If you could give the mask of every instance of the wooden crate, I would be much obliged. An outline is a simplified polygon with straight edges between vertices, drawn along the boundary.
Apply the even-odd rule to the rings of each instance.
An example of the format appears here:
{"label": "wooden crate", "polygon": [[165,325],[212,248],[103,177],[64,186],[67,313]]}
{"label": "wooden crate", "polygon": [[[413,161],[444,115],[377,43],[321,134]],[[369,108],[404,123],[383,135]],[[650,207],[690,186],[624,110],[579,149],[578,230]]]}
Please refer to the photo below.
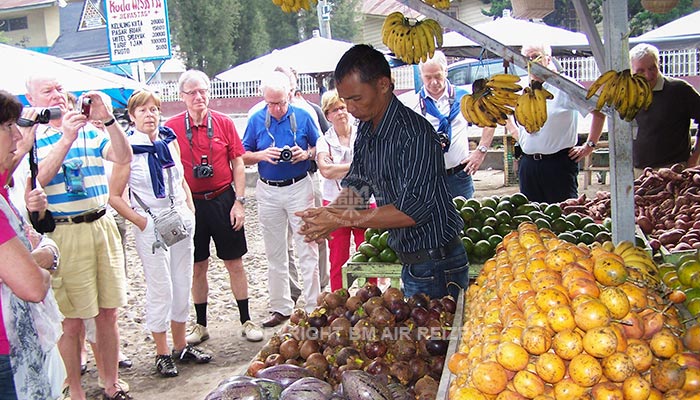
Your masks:
{"label": "wooden crate", "polygon": [[[396,263],[371,263],[347,262],[342,269],[342,283],[344,288],[350,288],[356,280],[359,287],[364,285],[368,278],[390,278],[392,287],[400,288],[400,283],[401,273],[403,265]],[[470,264],[469,273],[470,280],[474,279],[478,275],[482,268],[482,264]]]}
{"label": "wooden crate", "polygon": [[448,392],[451,382],[454,377],[448,367],[448,361],[453,354],[457,351],[461,340],[461,331],[463,323],[465,304],[465,292],[461,291],[456,303],[456,309],[452,325],[452,331],[450,335],[449,343],[437,394],[436,400],[448,399]]}

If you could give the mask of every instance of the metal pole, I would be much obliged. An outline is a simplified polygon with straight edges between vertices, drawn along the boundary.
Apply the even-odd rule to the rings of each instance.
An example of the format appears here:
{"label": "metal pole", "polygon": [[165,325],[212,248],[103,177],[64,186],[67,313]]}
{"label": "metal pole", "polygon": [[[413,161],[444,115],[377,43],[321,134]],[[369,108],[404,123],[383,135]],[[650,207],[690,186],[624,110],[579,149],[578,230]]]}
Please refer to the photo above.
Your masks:
{"label": "metal pole", "polygon": [[328,5],[326,0],[319,0],[317,4],[317,12],[319,24],[320,36],[331,40],[330,14],[330,6]]}

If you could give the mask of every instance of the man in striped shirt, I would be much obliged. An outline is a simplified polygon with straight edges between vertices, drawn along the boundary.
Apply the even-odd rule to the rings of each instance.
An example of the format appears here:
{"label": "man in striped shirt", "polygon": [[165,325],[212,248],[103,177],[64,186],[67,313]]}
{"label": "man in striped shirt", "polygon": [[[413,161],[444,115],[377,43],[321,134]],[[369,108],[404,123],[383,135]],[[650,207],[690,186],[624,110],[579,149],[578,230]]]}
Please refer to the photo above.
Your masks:
{"label": "man in striped shirt", "polygon": [[[337,65],[335,72],[338,94],[345,100],[349,113],[361,121],[355,145],[355,153],[349,172],[342,182],[343,189],[337,200],[326,207],[310,209],[300,213],[305,223],[301,230],[308,242],[326,238],[334,230],[342,226],[390,229],[389,245],[397,254],[403,264],[402,279],[405,296],[422,292],[433,298],[451,294],[456,298],[460,290],[466,288],[468,281],[468,260],[458,235],[464,224],[452,204],[440,141],[432,125],[420,115],[405,106],[394,96],[390,68],[382,53],[367,45],[356,45],[345,53]],[[365,208],[370,195],[375,196],[378,208],[374,209]]]}
{"label": "man in striped shirt", "polygon": [[[49,121],[49,124],[39,126],[36,132],[36,145],[39,162],[37,181],[45,190],[48,197],[49,207],[56,221],[56,229],[48,235],[57,243],[62,255],[59,267],[52,275],[52,286],[60,309],[65,317],[59,347],[66,368],[70,399],[85,400],[85,393],[81,386],[80,337],[84,319],[95,318],[97,339],[102,360],[98,368],[105,385],[104,399],[131,399],[118,382],[118,366],[119,336],[117,326],[117,308],[126,304],[126,282],[121,241],[115,220],[105,209],[108,199],[108,184],[103,163],[105,159],[118,164],[130,164],[133,153],[124,132],[106,106],[98,92],[89,92],[81,97],[75,111],[67,111],[67,91],[53,76],[33,76],[27,82],[27,99],[33,107],[59,107],[63,114],[62,118]],[[88,120],[100,120],[104,124],[107,134],[88,124]]]}

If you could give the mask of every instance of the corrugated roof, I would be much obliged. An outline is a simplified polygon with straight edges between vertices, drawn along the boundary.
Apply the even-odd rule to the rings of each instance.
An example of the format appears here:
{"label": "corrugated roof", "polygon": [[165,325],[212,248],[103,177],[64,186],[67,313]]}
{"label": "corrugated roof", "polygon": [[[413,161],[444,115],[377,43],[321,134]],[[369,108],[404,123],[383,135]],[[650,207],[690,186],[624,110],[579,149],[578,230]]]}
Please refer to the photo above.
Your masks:
{"label": "corrugated roof", "polygon": [[[81,31],[77,30],[80,23],[80,18],[82,14],[83,2],[69,2],[67,6],[60,9],[60,14],[61,32],[59,37],[49,50],[47,54],[70,60],[75,60],[108,55],[107,31],[105,28]],[[101,6],[105,3],[101,1]]]}
{"label": "corrugated roof", "polygon": [[0,4],[0,10],[7,10],[19,8],[40,6],[41,5],[50,5],[54,4],[57,0],[3,0]]}
{"label": "corrugated roof", "polygon": [[409,18],[423,19],[424,16],[405,5],[394,0],[363,0],[361,11],[364,14],[379,16],[386,16],[395,11],[399,11]]}

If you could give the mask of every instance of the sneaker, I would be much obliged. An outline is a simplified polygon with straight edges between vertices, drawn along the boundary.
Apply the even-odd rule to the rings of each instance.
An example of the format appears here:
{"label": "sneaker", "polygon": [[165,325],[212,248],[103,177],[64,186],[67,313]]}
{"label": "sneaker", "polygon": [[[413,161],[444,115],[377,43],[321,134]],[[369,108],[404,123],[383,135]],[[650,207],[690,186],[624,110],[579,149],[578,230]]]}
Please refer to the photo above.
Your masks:
{"label": "sneaker", "polygon": [[199,364],[207,363],[211,361],[211,355],[204,352],[200,349],[191,345],[187,345],[186,347],[179,351],[173,349],[172,357],[176,360],[180,362],[187,362],[192,361]]}
{"label": "sneaker", "polygon": [[178,376],[178,371],[173,359],[170,355],[157,355],[155,360],[155,364],[158,372],[165,377],[173,377]]}
{"label": "sneaker", "polygon": [[250,319],[243,324],[243,329],[241,333],[248,341],[255,342],[262,341],[264,336],[262,329],[255,324]]}
{"label": "sneaker", "polygon": [[[128,383],[120,378],[119,378],[117,382],[121,390],[128,393],[130,391],[130,387]],[[99,377],[98,378],[98,387],[104,390],[105,386],[103,380]]]}
{"label": "sneaker", "polygon": [[202,325],[196,324],[192,331],[186,337],[186,342],[190,345],[197,345],[209,339],[210,338],[207,327]]}

